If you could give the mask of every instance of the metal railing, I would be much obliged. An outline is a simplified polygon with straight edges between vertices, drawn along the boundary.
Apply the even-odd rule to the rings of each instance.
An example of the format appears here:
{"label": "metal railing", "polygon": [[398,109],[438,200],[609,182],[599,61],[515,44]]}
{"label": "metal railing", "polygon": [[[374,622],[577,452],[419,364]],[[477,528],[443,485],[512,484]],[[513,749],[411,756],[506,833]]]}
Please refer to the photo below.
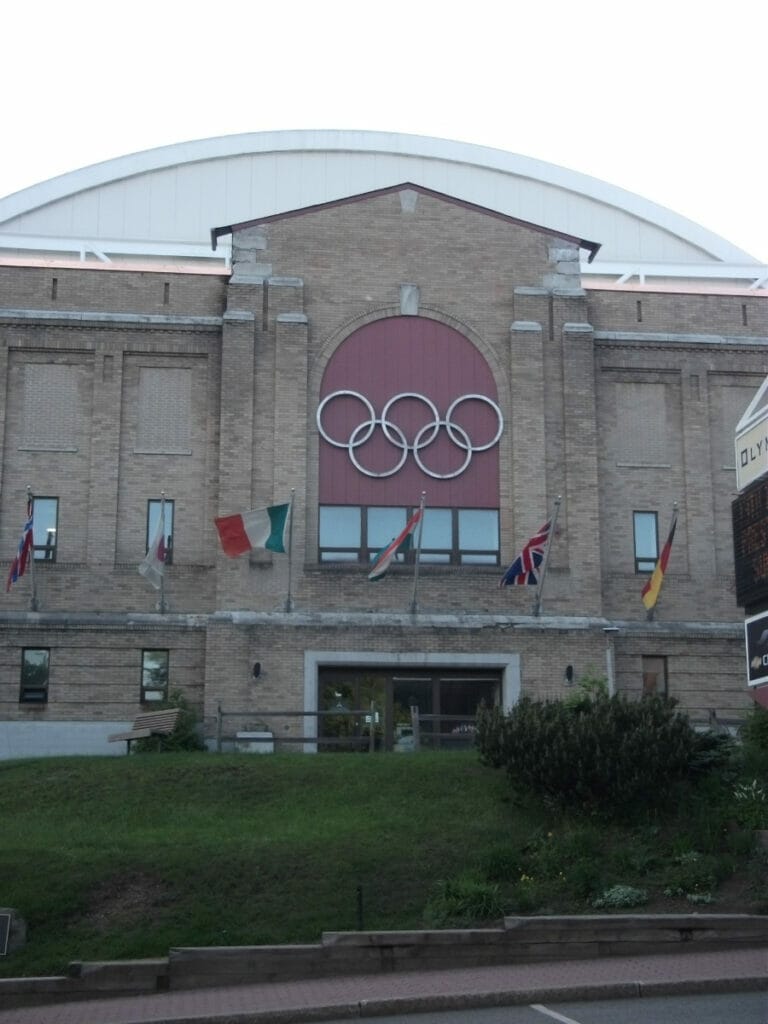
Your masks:
{"label": "metal railing", "polygon": [[[475,728],[473,716],[422,713],[417,705],[410,708],[410,724],[402,723],[394,725],[389,736],[384,713],[373,701],[366,709],[335,708],[311,711],[299,711],[292,709],[265,711],[225,711],[221,705],[217,705],[215,744],[217,753],[227,749],[263,744],[264,750],[274,750],[275,744],[284,747],[297,744],[319,750],[398,751],[418,751],[425,748],[436,749],[465,748],[474,742]],[[314,733],[307,735],[303,728],[300,735],[278,735],[270,725],[298,720],[312,719],[315,723]],[[323,723],[335,719],[339,732],[323,731]],[[242,724],[238,729],[227,728],[227,720],[239,719]]]}
{"label": "metal railing", "polygon": [[[384,725],[373,701],[368,709],[336,709],[309,711],[283,710],[248,712],[226,712],[218,704],[216,719],[216,750],[221,753],[225,743],[237,745],[239,738],[238,733],[264,733],[263,739],[253,734],[248,742],[272,745],[277,740],[281,746],[290,744],[313,745],[320,747],[376,751],[377,725]],[[316,724],[315,735],[281,735],[278,739],[269,728],[270,721],[287,719],[314,719]],[[341,735],[326,735],[321,733],[320,726],[323,720],[336,718],[344,722],[349,721],[355,731]],[[237,718],[246,723],[240,731],[225,732],[225,720]]]}

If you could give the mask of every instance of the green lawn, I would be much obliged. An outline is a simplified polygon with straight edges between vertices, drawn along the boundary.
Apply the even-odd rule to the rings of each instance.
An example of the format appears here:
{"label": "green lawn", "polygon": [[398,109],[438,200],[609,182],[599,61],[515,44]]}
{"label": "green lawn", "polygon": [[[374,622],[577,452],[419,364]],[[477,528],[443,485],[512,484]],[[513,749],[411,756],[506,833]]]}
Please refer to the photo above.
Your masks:
{"label": "green lawn", "polygon": [[[488,912],[591,912],[592,896],[610,884],[636,884],[659,896],[674,860],[696,851],[720,886],[732,873],[748,871],[751,838],[701,826],[695,835],[673,818],[619,829],[517,805],[504,774],[482,766],[473,753],[274,755],[152,754],[122,758],[62,758],[0,763],[0,906],[16,907],[29,924],[27,949],[0,960],[0,973],[6,976],[61,972],[71,960],[162,956],[173,946],[316,942],[323,931],[357,929],[361,888],[364,929],[420,928],[426,923],[466,923]],[[434,903],[439,883],[459,879],[465,890],[485,900],[462,908],[450,892],[447,904],[458,916],[445,918],[446,901]]]}

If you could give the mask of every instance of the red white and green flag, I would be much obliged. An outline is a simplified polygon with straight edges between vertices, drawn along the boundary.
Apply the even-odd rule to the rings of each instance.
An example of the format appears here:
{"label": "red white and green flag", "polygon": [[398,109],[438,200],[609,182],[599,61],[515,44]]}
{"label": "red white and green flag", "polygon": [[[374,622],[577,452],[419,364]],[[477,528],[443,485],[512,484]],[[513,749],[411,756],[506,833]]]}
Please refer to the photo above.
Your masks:
{"label": "red white and green flag", "polygon": [[251,550],[262,549],[285,554],[289,549],[290,502],[252,510],[242,513],[216,518],[215,522],[223,552],[229,557],[236,557]]}

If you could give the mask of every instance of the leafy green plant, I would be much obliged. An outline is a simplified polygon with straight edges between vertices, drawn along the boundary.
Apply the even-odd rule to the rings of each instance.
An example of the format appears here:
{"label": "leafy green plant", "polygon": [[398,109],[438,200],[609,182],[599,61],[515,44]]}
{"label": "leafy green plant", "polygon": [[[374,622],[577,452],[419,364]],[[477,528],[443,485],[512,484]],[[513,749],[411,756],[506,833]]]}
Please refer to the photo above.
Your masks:
{"label": "leafy green plant", "polygon": [[733,789],[734,809],[734,815],[739,824],[748,829],[768,829],[768,794],[765,788],[756,778],[748,782],[742,782]]}
{"label": "leafy green plant", "polygon": [[674,863],[668,867],[664,875],[664,894],[668,896],[683,896],[688,897],[695,895],[710,894],[716,885],[718,873],[718,861],[713,857],[694,850],[689,850],[677,857]]}
{"label": "leafy green plant", "polygon": [[756,703],[746,715],[741,731],[741,739],[746,746],[759,750],[764,753],[768,753],[768,709]]}
{"label": "leafy green plant", "polygon": [[626,885],[615,885],[603,891],[601,895],[592,901],[592,906],[597,909],[619,909],[637,907],[645,904],[648,900],[648,894],[646,890]]}
{"label": "leafy green plant", "polygon": [[429,899],[424,912],[424,923],[430,927],[463,926],[485,922],[502,917],[504,913],[504,907],[499,886],[484,880],[472,874],[465,874],[458,877],[437,882],[435,894]]}
{"label": "leafy green plant", "polygon": [[606,677],[585,673],[576,683],[574,688],[563,700],[563,704],[572,709],[588,709],[594,700],[608,698],[608,686]]}
{"label": "leafy green plant", "polygon": [[133,751],[140,754],[145,753],[181,751],[203,751],[205,747],[198,729],[198,721],[196,713],[180,690],[173,690],[165,701],[159,702],[154,710],[179,708],[180,712],[175,728],[169,735],[136,740],[133,745]]}

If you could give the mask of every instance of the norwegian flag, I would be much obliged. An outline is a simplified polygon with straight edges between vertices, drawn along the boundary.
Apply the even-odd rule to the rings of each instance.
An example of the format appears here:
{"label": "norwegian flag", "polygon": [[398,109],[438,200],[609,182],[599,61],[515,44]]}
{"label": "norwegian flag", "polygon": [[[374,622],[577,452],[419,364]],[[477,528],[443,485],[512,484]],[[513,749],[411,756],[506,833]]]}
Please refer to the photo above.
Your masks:
{"label": "norwegian flag", "polygon": [[19,580],[24,574],[33,551],[33,515],[34,501],[30,493],[27,503],[27,516],[16,555],[11,565],[7,581],[6,592],[10,591],[11,585]]}
{"label": "norwegian flag", "polygon": [[511,564],[503,576],[499,584],[500,587],[512,585],[538,585],[539,581],[538,570],[543,562],[546,548],[552,526],[551,518],[530,538],[520,553]]}

